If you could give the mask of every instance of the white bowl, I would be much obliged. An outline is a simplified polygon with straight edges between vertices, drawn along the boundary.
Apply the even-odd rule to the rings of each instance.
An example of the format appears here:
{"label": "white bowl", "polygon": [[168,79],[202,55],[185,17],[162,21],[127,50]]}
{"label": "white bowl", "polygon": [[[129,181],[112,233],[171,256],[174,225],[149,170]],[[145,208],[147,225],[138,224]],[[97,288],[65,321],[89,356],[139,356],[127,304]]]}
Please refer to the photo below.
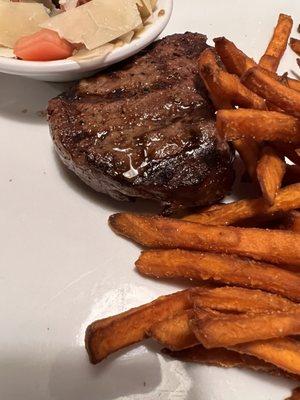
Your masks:
{"label": "white bowl", "polygon": [[[140,36],[136,38],[130,43],[115,49],[105,57],[94,58],[90,60],[86,60],[80,64],[73,60],[64,60],[44,62],[30,61],[26,61],[15,59],[0,57],[0,72],[14,75],[18,75],[38,80],[60,82],[76,80],[90,75],[95,71],[109,66],[127,58],[137,53],[156,39],[167,25],[170,19],[173,7],[173,0],[158,0],[157,4],[157,8],[153,16],[153,22],[146,26],[144,30]],[[161,9],[165,11],[163,15],[158,15]]]}

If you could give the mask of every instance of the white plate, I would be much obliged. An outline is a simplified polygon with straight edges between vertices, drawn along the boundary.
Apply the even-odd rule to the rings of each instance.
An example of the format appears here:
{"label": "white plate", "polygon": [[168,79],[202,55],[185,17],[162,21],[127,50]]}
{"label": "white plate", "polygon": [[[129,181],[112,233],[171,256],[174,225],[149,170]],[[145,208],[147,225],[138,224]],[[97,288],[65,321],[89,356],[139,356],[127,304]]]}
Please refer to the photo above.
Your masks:
{"label": "white plate", "polygon": [[[107,218],[112,213],[124,209],[136,210],[145,206],[117,202],[93,192],[65,170],[55,156],[45,120],[35,113],[45,107],[47,100],[62,90],[62,85],[44,83],[0,74],[0,176],[1,182],[0,203],[0,266],[0,306],[1,322],[0,345],[0,400],[107,400],[117,399],[174,400],[284,400],[294,383],[260,374],[237,370],[225,370],[182,363],[165,358],[155,351],[160,348],[149,341],[111,357],[98,366],[90,366],[85,352],[83,341],[85,328],[92,320],[122,311],[150,300],[162,294],[176,290],[179,286],[143,278],[134,271],[133,264],[140,250],[133,244],[113,234],[107,225]],[[279,12],[291,13],[295,20],[294,36],[299,19],[299,0],[253,0],[249,3],[242,0],[175,0],[174,14],[165,34],[189,30],[208,33],[210,41],[214,36],[225,35],[232,39],[251,56],[258,58],[266,46]],[[281,71],[296,69],[295,56],[288,50],[281,66]]]}
{"label": "white plate", "polygon": [[[151,18],[152,23],[146,26],[142,33],[128,44],[125,44],[121,47],[114,50],[105,57],[98,57],[78,63],[72,60],[64,60],[45,62],[38,62],[26,61],[2,57],[0,57],[0,72],[15,75],[19,75],[32,78],[33,79],[58,82],[72,81],[90,75],[92,71],[99,70],[123,60],[135,54],[144,48],[153,41],[163,30],[169,21],[172,11],[173,0],[158,0],[156,10]],[[160,10],[165,10],[164,14],[160,15]]]}

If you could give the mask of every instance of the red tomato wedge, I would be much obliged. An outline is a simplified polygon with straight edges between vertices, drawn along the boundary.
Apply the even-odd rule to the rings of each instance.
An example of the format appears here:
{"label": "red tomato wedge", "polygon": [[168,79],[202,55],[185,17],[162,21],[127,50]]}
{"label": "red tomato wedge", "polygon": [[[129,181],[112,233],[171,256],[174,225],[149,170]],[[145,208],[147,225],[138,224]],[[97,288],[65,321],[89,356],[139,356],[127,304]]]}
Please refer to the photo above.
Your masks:
{"label": "red tomato wedge", "polygon": [[57,32],[47,29],[41,29],[41,30],[31,35],[25,36],[19,39],[16,43],[14,47],[14,54],[19,58],[23,60],[32,61],[50,61],[64,59],[69,57],[73,54],[74,46],[70,43],[64,39],[60,38]]}

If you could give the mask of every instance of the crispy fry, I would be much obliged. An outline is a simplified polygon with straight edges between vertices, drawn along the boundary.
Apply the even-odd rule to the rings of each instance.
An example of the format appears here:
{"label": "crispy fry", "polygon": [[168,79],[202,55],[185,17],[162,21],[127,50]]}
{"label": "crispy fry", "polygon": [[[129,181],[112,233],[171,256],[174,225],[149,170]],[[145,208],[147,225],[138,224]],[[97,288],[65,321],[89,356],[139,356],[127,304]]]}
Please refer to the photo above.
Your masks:
{"label": "crispy fry", "polygon": [[300,91],[300,80],[289,78],[288,77],[287,84],[290,88],[295,90]]}
{"label": "crispy fry", "polygon": [[[221,67],[219,67],[214,54],[210,49],[206,49],[201,55],[199,59],[199,72],[207,88],[216,109],[231,109],[235,104],[243,107],[259,109],[266,109],[265,101],[242,85],[238,77],[223,71]],[[254,141],[250,139],[238,140],[234,142],[234,146],[239,153],[244,163],[249,174],[254,180],[256,176],[256,167],[260,152],[259,145]]]}
{"label": "crispy fry", "polygon": [[222,69],[218,64],[215,56],[212,50],[208,49],[202,52],[199,58],[198,65],[200,75],[209,93],[211,99],[216,109],[231,109],[232,107],[231,101],[232,99],[224,93],[221,90],[218,83],[214,81],[215,77],[218,77]]}
{"label": "crispy fry", "polygon": [[300,334],[300,311],[283,312],[254,314],[244,314],[240,315],[228,314],[219,315],[214,317],[203,315],[203,310],[194,310],[194,318],[190,321],[190,325],[196,337],[206,348],[227,347],[231,347],[238,344],[251,342],[259,340],[264,340]]}
{"label": "crispy fry", "polygon": [[180,350],[194,346],[199,343],[194,334],[191,330],[189,326],[189,321],[192,316],[192,310],[186,310],[174,317],[170,318],[152,326],[148,332],[151,337],[170,349],[173,350]]}
{"label": "crispy fry", "polygon": [[209,280],[222,283],[263,290],[273,293],[282,295],[293,300],[300,301],[300,277],[293,273],[269,264],[258,263],[251,260],[243,259],[238,257],[219,254],[194,252],[181,250],[157,250],[143,251],[136,263],[136,266],[139,272],[145,275],[160,278],[179,278],[192,279],[200,281]]}
{"label": "crispy fry", "polygon": [[281,224],[284,228],[295,232],[300,233],[300,212],[298,211],[294,211],[289,213],[288,212],[281,223]]}
{"label": "crispy fry", "polygon": [[[223,287],[221,288],[206,289],[198,288],[191,292],[191,297],[193,304],[197,307],[225,312],[230,311],[236,313],[256,313],[270,311],[289,311],[299,309],[298,305],[282,297],[256,290],[249,290],[236,287]],[[189,321],[193,316],[192,310],[186,310],[176,316],[153,325],[149,331],[149,335],[171,350],[180,350],[194,346],[199,342],[189,327]]]}
{"label": "crispy fry", "polygon": [[228,72],[241,76],[250,68],[255,66],[256,64],[254,60],[250,58],[235,46],[235,44],[224,37],[214,38],[215,48],[217,52],[225,66]]}
{"label": "crispy fry", "polygon": [[250,138],[248,139],[239,139],[234,141],[233,143],[235,148],[238,152],[242,160],[245,165],[247,171],[252,180],[256,180],[256,173],[257,163],[259,159],[261,150],[259,144],[252,139]]}
{"label": "crispy fry", "polygon": [[218,64],[215,55],[212,50],[208,49],[201,53],[198,63],[200,75],[206,86],[213,102],[214,102],[216,109],[231,108],[236,105],[242,107],[266,110],[266,105],[264,99],[245,87],[240,81],[238,77],[235,75],[230,74],[222,69]]}
{"label": "crispy fry", "polygon": [[[264,198],[242,200],[226,204],[221,204],[212,206],[201,212],[185,216],[183,219],[187,221],[210,225],[230,225],[247,220],[247,219],[254,218],[261,220],[269,220],[285,212],[299,208],[300,208],[300,184],[294,184],[280,190],[277,195],[273,205],[269,207]],[[300,178],[300,169],[298,177]]]}
{"label": "crispy fry", "polygon": [[[268,100],[269,103],[274,104],[281,109],[292,115],[296,116],[300,115],[300,92],[290,89],[271,77],[264,73],[263,70],[257,67],[248,70],[245,74],[243,80],[242,80],[248,88],[261,95]],[[267,201],[272,205],[275,199],[277,192],[281,185],[285,171],[285,163],[273,149],[269,147],[264,148],[262,157],[258,163],[256,173],[263,194]]]}
{"label": "crispy fry", "polygon": [[254,259],[268,261],[277,264],[300,266],[300,235],[286,231],[274,230],[268,230],[252,228],[244,228],[217,226],[209,226],[168,218],[153,216],[145,216],[126,213],[113,214],[108,220],[113,230],[117,233],[129,238],[146,247],[167,248],[178,248],[194,250],[213,251],[239,255],[254,258]]}
{"label": "crispy fry", "polygon": [[278,75],[269,71],[265,70],[263,70],[275,79],[279,80],[278,81],[292,89],[299,91],[300,89],[300,82],[299,78],[297,79],[291,78],[289,77],[287,72],[286,72],[282,75]]}
{"label": "crispy fry", "polygon": [[285,163],[270,146],[266,146],[262,149],[263,154],[257,165],[257,177],[264,197],[270,205],[273,205],[277,194],[281,186],[282,182],[286,169],[286,165]]}
{"label": "crispy fry", "polygon": [[[240,77],[249,69],[258,65],[254,60],[250,58],[239,49],[235,45],[235,44],[224,37],[214,39],[215,44],[215,48],[217,52],[225,66],[228,72],[238,75]],[[285,77],[286,85],[295,90],[300,91],[300,81],[292,78]],[[283,78],[273,73],[269,72],[269,75],[273,77],[281,82]]]}
{"label": "crispy fry", "polygon": [[[231,109],[234,105],[238,105],[244,107],[259,109],[266,109],[266,105],[264,99],[259,97],[242,85],[238,77],[224,71],[218,64],[215,55],[212,50],[208,49],[201,53],[198,63],[200,75],[205,84],[214,105],[216,109]],[[248,139],[243,140],[238,140],[234,142],[234,147],[239,153],[245,165],[249,175],[252,179],[256,179],[256,167],[260,152],[260,147],[254,140]]]}
{"label": "crispy fry", "polygon": [[274,30],[273,36],[267,48],[265,53],[260,60],[259,65],[263,68],[272,71],[276,72],[281,59],[286,49],[288,41],[292,29],[293,23],[293,19],[289,16],[284,14],[280,14],[277,24]]}
{"label": "crispy fry", "polygon": [[300,233],[300,213],[299,211],[297,212],[292,212],[288,215],[290,215],[290,230]]}
{"label": "crispy fry", "polygon": [[217,349],[207,349],[201,345],[197,345],[197,346],[183,350],[179,351],[171,351],[168,349],[163,349],[163,353],[175,358],[185,361],[218,366],[227,368],[238,367],[250,367],[253,365],[254,369],[260,370],[260,366],[268,372],[269,368],[272,370],[274,368],[272,364],[268,364],[254,357],[245,355],[229,350],[223,348]]}
{"label": "crispy fry", "polygon": [[295,388],[292,392],[292,395],[288,398],[284,400],[300,400],[300,387]]}
{"label": "crispy fry", "polygon": [[239,353],[251,355],[270,363],[271,363],[284,370],[290,373],[300,375],[300,342],[289,338],[282,339],[274,339],[266,341],[258,341],[235,346],[230,350],[238,351]]}
{"label": "crispy fry", "polygon": [[[281,369],[288,372],[288,373],[300,375],[300,342],[292,339],[285,338],[283,339],[273,339],[265,341],[257,341],[238,345],[231,348],[232,351],[236,351],[242,354],[247,354],[258,358],[276,366]],[[181,324],[182,330],[180,336],[177,331],[177,337],[185,337],[183,336],[189,337],[191,334],[191,330],[188,324]],[[173,343],[173,346],[179,348],[180,343]],[[164,336],[164,340],[167,342],[171,339]],[[172,325],[172,319],[168,320],[168,324]],[[172,331],[169,325],[168,332]],[[187,348],[186,353],[190,354]],[[190,353],[195,347],[190,349]]]}
{"label": "crispy fry", "polygon": [[146,332],[150,329],[151,325],[164,319],[169,318],[190,307],[189,289],[166,296],[160,297],[152,302],[125,312],[115,316],[94,322],[87,328],[85,342],[87,351],[91,361],[94,365],[99,362],[110,354],[120,349],[129,345],[140,341],[146,337]]}
{"label": "crispy fry", "polygon": [[300,56],[300,41],[299,39],[291,38],[290,41],[290,46],[295,53]]}
{"label": "crispy fry", "polygon": [[272,141],[281,141],[285,143],[300,143],[300,120],[292,116],[272,111],[239,109],[237,110],[220,110],[217,114],[217,130],[220,136],[225,139],[230,141],[238,139],[252,138],[260,142],[265,140]]}
{"label": "crispy fry", "polygon": [[294,379],[300,379],[297,375],[290,374],[271,364],[252,356],[244,355],[240,353],[222,348],[214,349],[207,349],[201,345],[197,345],[197,346],[179,351],[172,351],[166,348],[162,350],[163,353],[171,357],[182,361],[227,368],[245,368],[256,371],[263,372],[276,376]]}
{"label": "crispy fry", "polygon": [[250,69],[243,75],[242,79],[242,83],[249,89],[278,107],[288,114],[289,114],[298,118],[300,117],[300,93],[295,90],[288,87],[283,84],[266,73],[259,67],[255,67]]}
{"label": "crispy fry", "polygon": [[280,311],[290,311],[300,309],[298,304],[277,295],[264,292],[260,290],[253,290],[236,287],[222,287],[218,288],[196,289],[191,292],[191,296],[194,306],[201,308],[208,308],[222,312],[245,313],[259,313],[269,311],[269,312]]}

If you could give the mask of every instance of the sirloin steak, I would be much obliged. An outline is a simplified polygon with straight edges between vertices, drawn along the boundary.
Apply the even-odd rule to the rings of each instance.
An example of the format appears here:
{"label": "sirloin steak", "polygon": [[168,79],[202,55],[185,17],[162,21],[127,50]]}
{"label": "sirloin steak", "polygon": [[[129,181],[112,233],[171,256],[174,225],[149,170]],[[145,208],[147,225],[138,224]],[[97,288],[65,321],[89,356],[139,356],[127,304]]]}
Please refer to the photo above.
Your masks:
{"label": "sirloin steak", "polygon": [[208,98],[202,81],[197,72],[197,60],[201,52],[208,47],[205,36],[197,33],[173,34],[154,43],[137,55],[91,78],[82,80],[68,91],[50,101],[48,111],[50,128],[56,149],[63,162],[87,184],[97,191],[108,194],[119,201],[137,197],[158,200],[171,211],[184,207],[207,205],[221,198],[230,190],[233,180],[233,154],[228,145],[217,137],[215,129],[214,109]]}

